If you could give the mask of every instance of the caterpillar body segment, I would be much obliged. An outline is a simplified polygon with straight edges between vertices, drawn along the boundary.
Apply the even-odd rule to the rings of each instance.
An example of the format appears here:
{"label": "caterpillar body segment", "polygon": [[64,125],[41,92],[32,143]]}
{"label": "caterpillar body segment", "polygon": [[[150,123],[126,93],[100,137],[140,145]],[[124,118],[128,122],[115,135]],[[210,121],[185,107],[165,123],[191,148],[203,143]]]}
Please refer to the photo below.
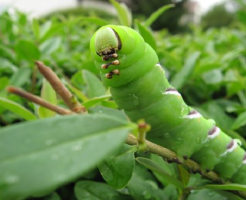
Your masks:
{"label": "caterpillar body segment", "polygon": [[152,126],[147,135],[148,140],[172,150],[182,159],[192,158],[200,164],[205,171],[215,170],[222,178],[226,178],[240,184],[246,184],[246,178],[241,177],[246,171],[246,160],[245,151],[231,138],[223,132],[210,120],[205,119],[201,114],[186,105],[178,91],[170,85],[165,76],[165,72],[158,63],[158,58],[155,52],[143,39],[136,31],[128,27],[111,25],[100,28],[94,35],[91,40],[90,48],[97,68],[100,72],[101,78],[105,85],[110,86],[111,93],[118,106],[123,109],[130,119],[136,122],[140,119],[143,119]]}

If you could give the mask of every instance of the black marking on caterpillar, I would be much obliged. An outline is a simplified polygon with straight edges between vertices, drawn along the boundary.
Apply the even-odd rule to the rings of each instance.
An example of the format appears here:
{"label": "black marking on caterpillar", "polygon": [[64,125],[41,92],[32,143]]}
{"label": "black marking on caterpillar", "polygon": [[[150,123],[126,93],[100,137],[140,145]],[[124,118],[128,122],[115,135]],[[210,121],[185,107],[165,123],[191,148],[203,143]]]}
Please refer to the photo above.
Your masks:
{"label": "black marking on caterpillar", "polygon": [[101,67],[102,69],[106,69],[111,65],[119,65],[120,64],[119,60],[115,60],[115,61],[110,62],[106,64],[102,64]]}
{"label": "black marking on caterpillar", "polygon": [[168,90],[167,88],[163,94],[174,95],[182,96],[181,95],[175,88],[168,88]]}
{"label": "black marking on caterpillar", "polygon": [[208,133],[208,137],[211,138],[213,138],[219,135],[220,131],[220,129],[216,126],[214,126]]}
{"label": "black marking on caterpillar", "polygon": [[102,59],[102,60],[106,61],[110,60],[108,59],[118,58],[118,54],[117,53],[113,53],[113,54],[103,56]]}

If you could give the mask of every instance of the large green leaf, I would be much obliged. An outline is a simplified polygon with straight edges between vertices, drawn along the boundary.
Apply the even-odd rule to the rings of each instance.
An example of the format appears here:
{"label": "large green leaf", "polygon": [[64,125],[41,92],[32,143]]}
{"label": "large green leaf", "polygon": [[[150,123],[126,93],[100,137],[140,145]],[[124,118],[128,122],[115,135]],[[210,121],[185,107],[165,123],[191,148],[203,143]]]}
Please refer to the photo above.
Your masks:
{"label": "large green leaf", "polygon": [[98,166],[101,174],[106,182],[111,186],[117,189],[123,188],[128,183],[131,178],[135,163],[134,152],[138,150],[137,149],[136,147],[130,147],[127,145],[123,145],[119,150],[116,155],[113,156],[108,158]]}
{"label": "large green leaf", "polygon": [[0,199],[8,200],[24,198],[31,195],[42,195],[47,193],[59,186],[80,176],[84,173],[93,168],[115,150],[124,142],[128,132],[132,129],[132,124],[129,124],[124,121],[116,120],[108,115],[75,115],[52,118],[14,125],[9,127],[0,129],[0,192]]}
{"label": "large green leaf", "polygon": [[9,100],[5,98],[0,97],[0,107],[2,107],[8,110],[9,110],[14,113],[26,120],[33,120],[38,118],[32,113],[22,106],[13,101]]}

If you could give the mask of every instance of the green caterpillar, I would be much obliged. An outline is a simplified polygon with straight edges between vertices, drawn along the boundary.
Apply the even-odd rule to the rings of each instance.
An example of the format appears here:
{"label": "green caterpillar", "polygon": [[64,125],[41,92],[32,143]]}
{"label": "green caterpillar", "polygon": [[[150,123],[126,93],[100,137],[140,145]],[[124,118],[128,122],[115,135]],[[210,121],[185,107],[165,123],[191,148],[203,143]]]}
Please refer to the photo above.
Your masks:
{"label": "green caterpillar", "polygon": [[139,33],[130,28],[122,26],[109,25],[100,28],[94,35],[91,40],[90,46],[95,65],[100,72],[101,78],[105,85],[110,86],[112,96],[120,108],[122,108],[132,121],[137,121],[143,118],[151,125],[152,129],[147,135],[147,139],[155,143],[170,149],[177,153],[180,158],[186,159],[191,158],[196,161],[207,171],[214,170],[223,178],[230,179],[235,183],[246,184],[246,156],[245,152],[237,143],[237,142],[224,133],[214,124],[213,120],[208,120],[203,117],[196,111],[185,104],[179,92],[168,83],[164,71],[158,62],[158,58],[155,52],[144,40]]}

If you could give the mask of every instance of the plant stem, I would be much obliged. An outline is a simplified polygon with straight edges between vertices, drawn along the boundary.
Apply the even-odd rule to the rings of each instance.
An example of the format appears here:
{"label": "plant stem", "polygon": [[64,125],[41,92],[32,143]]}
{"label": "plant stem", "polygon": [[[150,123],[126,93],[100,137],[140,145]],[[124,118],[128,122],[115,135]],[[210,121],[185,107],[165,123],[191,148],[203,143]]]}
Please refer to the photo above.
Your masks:
{"label": "plant stem", "polygon": [[78,102],[76,98],[64,85],[58,77],[52,70],[52,69],[46,66],[41,62],[39,61],[34,62],[36,63],[37,67],[40,72],[47,80],[53,88],[59,95],[63,100],[66,105],[68,106],[71,111],[78,113],[82,113],[86,112],[85,108]]}
{"label": "plant stem", "polygon": [[[152,153],[156,154],[160,156],[165,160],[169,162],[175,162],[179,164],[181,164],[187,167],[190,172],[199,173],[203,176],[212,181],[220,184],[224,184],[226,183],[222,180],[220,178],[215,172],[211,171],[207,173],[203,170],[199,164],[194,161],[189,159],[182,162],[178,159],[178,157],[175,153],[170,150],[151,142],[147,140],[146,139],[147,149],[150,153]],[[138,141],[136,137],[129,133],[125,142],[130,145],[137,145],[138,143]],[[229,191],[243,198],[244,199],[246,199],[246,192],[240,191]],[[183,194],[179,197],[181,199],[188,194],[188,190]]]}
{"label": "plant stem", "polygon": [[12,87],[14,86],[9,86],[7,90],[8,92],[13,93],[30,101],[53,111],[61,115],[65,115],[73,113],[71,111],[57,106],[49,103],[41,98],[30,93],[22,90],[18,88]]}
{"label": "plant stem", "polygon": [[[184,161],[180,161],[175,153],[170,150],[151,142],[147,140],[146,139],[147,146],[147,150],[152,153],[156,154],[162,157],[163,157],[163,159],[169,162],[177,162],[178,164],[182,164],[188,168],[191,172],[198,172],[202,175],[206,177],[214,182],[217,182],[222,183],[222,181],[216,173],[211,171],[211,172],[208,173],[204,172],[200,166],[195,162],[189,159]],[[130,134],[129,134],[126,140],[126,143],[130,145],[135,145],[138,143],[136,137]]]}

